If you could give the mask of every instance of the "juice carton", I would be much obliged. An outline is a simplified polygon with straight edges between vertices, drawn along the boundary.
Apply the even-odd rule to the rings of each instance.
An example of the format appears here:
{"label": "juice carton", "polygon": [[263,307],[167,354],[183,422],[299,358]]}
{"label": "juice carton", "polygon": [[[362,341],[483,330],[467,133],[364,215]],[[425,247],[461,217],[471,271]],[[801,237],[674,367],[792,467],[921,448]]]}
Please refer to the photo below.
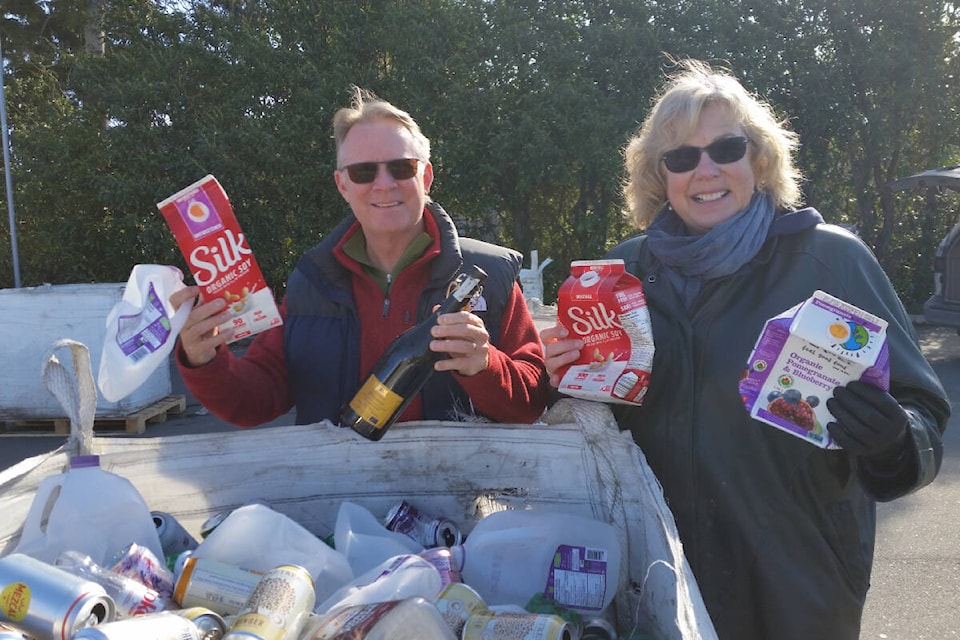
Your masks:
{"label": "juice carton", "polygon": [[826,400],[832,397],[835,388],[853,380],[861,380],[887,390],[889,386],[889,358],[886,336],[886,321],[819,290],[804,302],[767,321],[750,357],[739,388],[744,403],[751,416],[823,448],[838,449],[825,426],[834,419],[826,407]]}
{"label": "juice carton", "polygon": [[625,271],[624,262],[619,260],[575,261],[571,263],[571,274],[558,291],[558,322],[585,343],[579,359],[561,372],[559,391],[567,395],[597,401],[641,405],[648,387],[654,351],[651,323],[641,283],[637,278]]}
{"label": "juice carton", "polygon": [[233,341],[282,324],[275,301],[240,227],[225,192],[215,177],[209,175],[157,204],[158,208],[171,228],[197,285],[202,288],[204,301],[223,296],[233,317],[221,329],[232,327],[236,330]]}

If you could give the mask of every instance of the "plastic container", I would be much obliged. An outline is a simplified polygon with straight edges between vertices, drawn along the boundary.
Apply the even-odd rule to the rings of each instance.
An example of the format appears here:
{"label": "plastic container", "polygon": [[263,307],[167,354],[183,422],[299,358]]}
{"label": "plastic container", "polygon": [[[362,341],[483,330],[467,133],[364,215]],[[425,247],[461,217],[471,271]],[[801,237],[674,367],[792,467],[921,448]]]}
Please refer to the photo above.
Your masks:
{"label": "plastic container", "polygon": [[404,534],[388,530],[367,508],[346,500],[340,504],[334,531],[335,548],[345,555],[355,575],[360,576],[397,555],[416,554],[424,550],[423,545]]}
{"label": "plastic container", "polygon": [[191,300],[174,310],[168,296],[185,287],[182,271],[172,265],[138,264],[133,267],[121,300],[111,310],[106,320],[106,329],[98,375],[98,384],[103,397],[112,402],[118,401],[132,393],[149,378],[158,367],[167,362],[180,330],[184,325],[193,306]]}
{"label": "plastic container", "polygon": [[315,535],[289,517],[262,504],[254,503],[236,509],[200,543],[191,556],[199,560],[207,559],[265,573],[278,566],[289,564],[301,566],[309,572],[316,586],[316,600],[320,601],[330,596],[335,590],[353,579],[355,575],[343,554],[331,548]]}
{"label": "plastic container", "polygon": [[443,584],[440,573],[432,563],[416,555],[401,555],[393,558],[376,567],[340,588],[331,596],[314,607],[314,613],[322,614],[342,607],[404,599],[417,596],[432,599],[442,590]]}
{"label": "plastic container", "polygon": [[540,510],[506,510],[492,513],[480,521],[462,544],[451,548],[452,556],[464,582],[476,590],[488,606],[505,605],[526,606],[533,596],[539,594],[563,607],[583,613],[596,613],[606,608],[614,598],[619,584],[620,563],[622,552],[615,527],[605,523],[577,515]]}
{"label": "plastic container", "polygon": [[100,467],[98,455],[83,455],[71,457],[68,471],[45,478],[40,484],[24,521],[20,542],[15,550],[52,564],[62,551],[72,550],[84,553],[100,566],[106,566],[132,542],[145,546],[158,557],[162,557],[162,547],[150,511],[138,490],[127,478],[108,472]]}

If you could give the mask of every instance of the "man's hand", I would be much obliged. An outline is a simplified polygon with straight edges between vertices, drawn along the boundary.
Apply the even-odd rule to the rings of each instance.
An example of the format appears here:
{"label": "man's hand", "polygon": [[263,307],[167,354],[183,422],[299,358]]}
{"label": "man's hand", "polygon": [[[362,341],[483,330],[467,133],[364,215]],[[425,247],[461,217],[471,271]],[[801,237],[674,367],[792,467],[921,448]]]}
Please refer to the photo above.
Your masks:
{"label": "man's hand", "polygon": [[[223,298],[216,298],[208,302],[201,302],[192,309],[184,326],[180,332],[180,340],[188,365],[192,367],[200,367],[212,361],[216,355],[216,350],[219,345],[226,344],[233,336],[234,332],[232,328],[221,332],[218,326],[230,320],[231,315]],[[176,310],[185,302],[193,298],[199,298],[201,291],[199,286],[190,286],[171,294],[169,301]]]}
{"label": "man's hand", "polygon": [[845,386],[835,389],[833,398],[827,400],[827,408],[837,421],[827,424],[828,431],[837,443],[854,455],[870,458],[893,456],[903,450],[908,440],[909,424],[907,413],[890,394],[876,386],[859,381],[852,381]]}
{"label": "man's hand", "polygon": [[429,344],[432,351],[448,353],[449,358],[440,360],[434,365],[436,371],[453,370],[465,376],[472,376],[487,368],[489,364],[489,351],[492,347],[489,342],[489,335],[482,319],[474,314],[464,311],[443,314],[438,317],[438,325],[432,328],[433,341]]}
{"label": "man's hand", "polygon": [[578,338],[569,338],[569,332],[563,325],[559,324],[543,329],[540,333],[540,338],[544,348],[545,364],[549,377],[549,384],[555,388],[560,386],[560,378],[559,371],[579,359],[581,350],[585,344]]}

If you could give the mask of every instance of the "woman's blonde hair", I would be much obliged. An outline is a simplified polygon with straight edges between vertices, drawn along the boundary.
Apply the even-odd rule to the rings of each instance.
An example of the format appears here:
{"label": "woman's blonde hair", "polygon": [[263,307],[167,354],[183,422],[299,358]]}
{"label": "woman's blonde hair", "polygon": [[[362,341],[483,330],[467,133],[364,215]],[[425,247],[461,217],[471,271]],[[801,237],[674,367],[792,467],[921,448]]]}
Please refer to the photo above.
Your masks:
{"label": "woman's blonde hair", "polygon": [[771,195],[778,207],[796,207],[801,201],[801,174],[794,165],[793,155],[798,145],[797,135],[786,128],[785,122],[779,121],[770,105],[749,93],[733,75],[697,60],[678,61],[680,72],[671,76],[639,130],[629,141],[624,150],[627,178],[624,186],[625,204],[624,214],[641,229],[646,228],[667,202],[665,170],[661,163],[663,153],[684,143],[694,132],[704,107],[709,104],[722,104],[742,127],[749,140],[748,153],[758,189]]}
{"label": "woman's blonde hair", "polygon": [[430,162],[430,141],[422,132],[419,126],[410,114],[377,97],[373,92],[355,86],[351,87],[352,97],[350,106],[339,109],[335,114],[333,119],[334,139],[337,153],[338,167],[340,158],[340,150],[343,142],[351,128],[356,124],[380,120],[389,120],[395,122],[411,133],[418,153],[418,159],[426,162]]}

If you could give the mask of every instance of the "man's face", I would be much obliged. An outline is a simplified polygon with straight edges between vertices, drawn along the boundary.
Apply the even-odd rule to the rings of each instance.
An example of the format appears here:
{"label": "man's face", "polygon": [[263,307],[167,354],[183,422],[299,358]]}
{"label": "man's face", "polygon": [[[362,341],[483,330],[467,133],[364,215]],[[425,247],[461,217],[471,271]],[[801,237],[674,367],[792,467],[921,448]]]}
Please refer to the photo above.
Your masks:
{"label": "man's face", "polygon": [[[422,215],[433,176],[430,163],[420,162],[416,174],[409,179],[395,179],[384,164],[378,165],[375,179],[371,183],[359,184],[353,181],[345,169],[336,169],[334,176],[337,187],[362,226],[368,241],[390,241],[406,246],[423,228]],[[339,149],[339,167],[363,162],[383,162],[420,156],[412,136],[405,128],[389,120],[375,120],[354,125],[348,132]]]}

